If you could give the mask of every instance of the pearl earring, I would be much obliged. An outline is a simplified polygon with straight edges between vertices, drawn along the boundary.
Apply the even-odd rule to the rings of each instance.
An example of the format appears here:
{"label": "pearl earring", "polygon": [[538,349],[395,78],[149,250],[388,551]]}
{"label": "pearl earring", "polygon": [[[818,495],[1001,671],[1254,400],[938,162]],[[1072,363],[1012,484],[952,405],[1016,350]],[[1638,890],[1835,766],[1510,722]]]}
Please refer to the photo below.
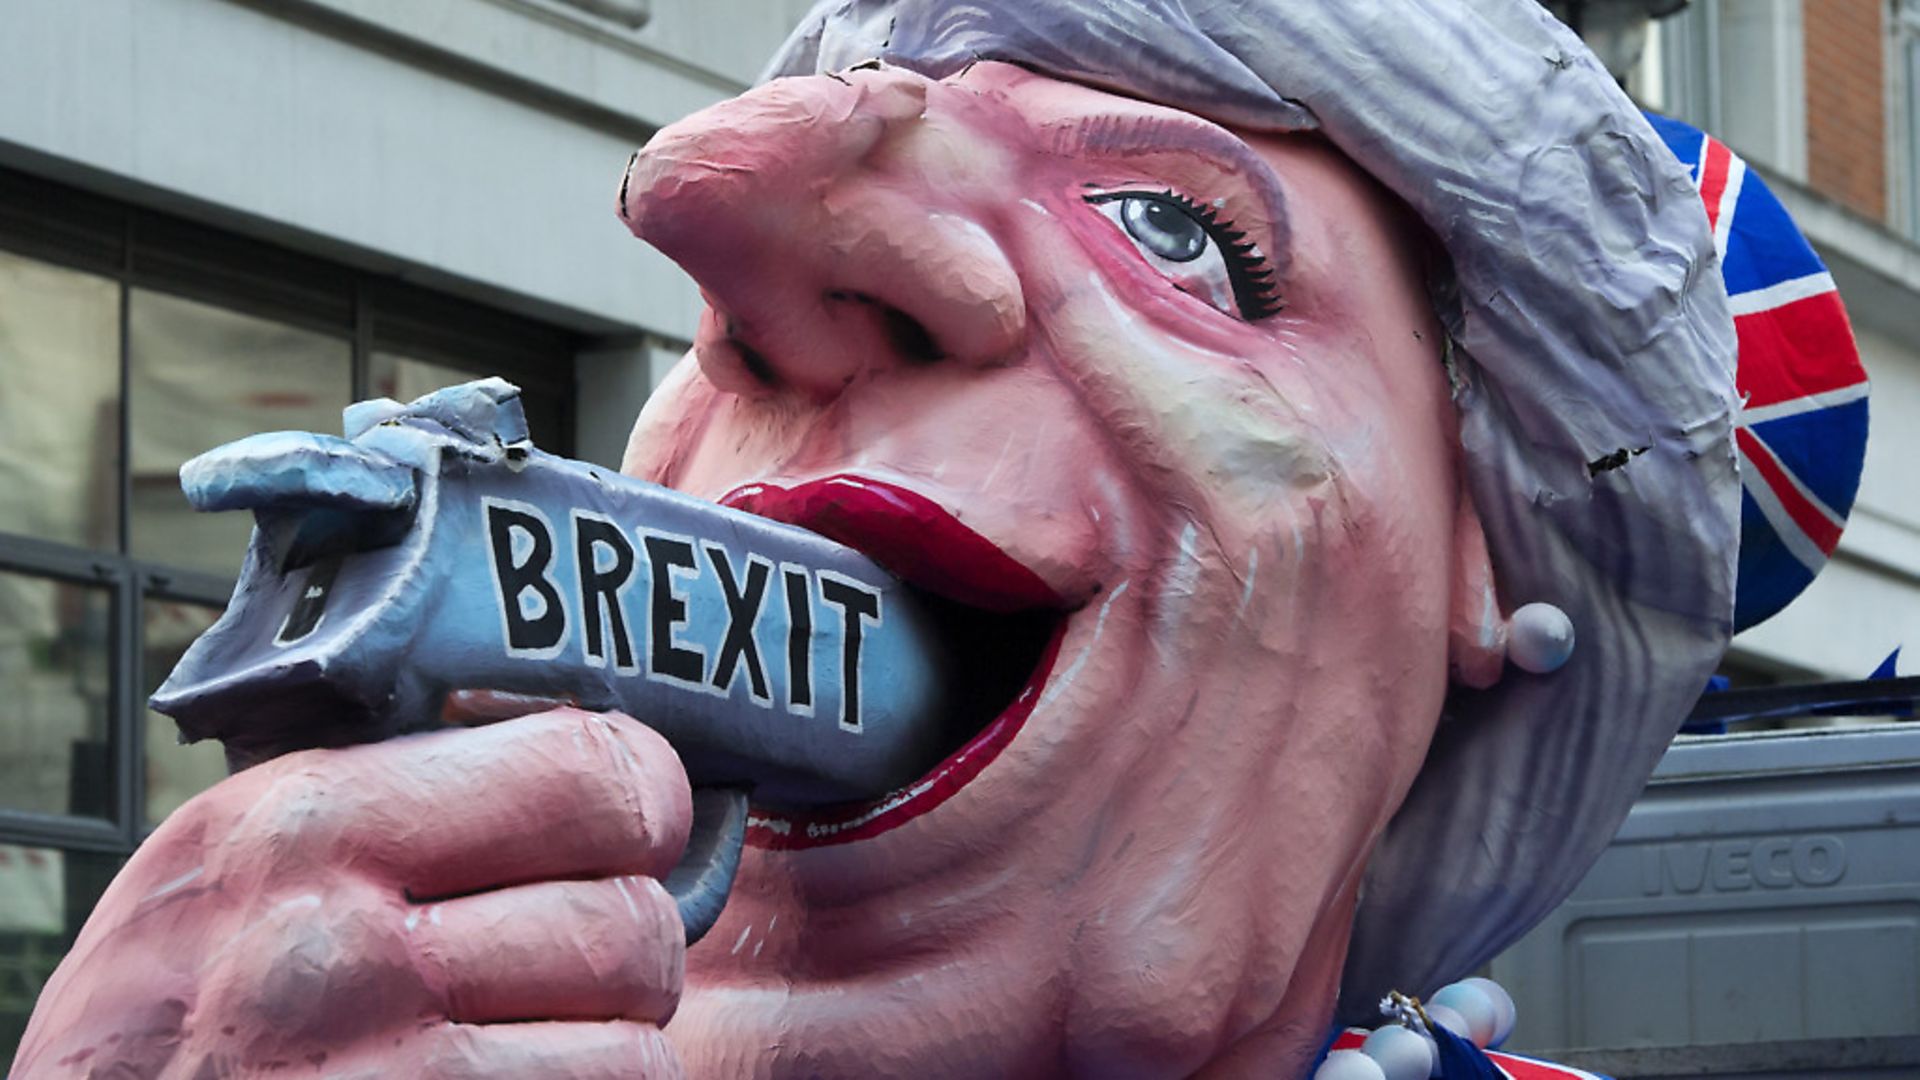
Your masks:
{"label": "pearl earring", "polygon": [[1547,674],[1558,670],[1571,656],[1576,641],[1572,621],[1563,610],[1551,604],[1536,602],[1527,604],[1514,611],[1509,621],[1507,657],[1516,667],[1534,674]]}

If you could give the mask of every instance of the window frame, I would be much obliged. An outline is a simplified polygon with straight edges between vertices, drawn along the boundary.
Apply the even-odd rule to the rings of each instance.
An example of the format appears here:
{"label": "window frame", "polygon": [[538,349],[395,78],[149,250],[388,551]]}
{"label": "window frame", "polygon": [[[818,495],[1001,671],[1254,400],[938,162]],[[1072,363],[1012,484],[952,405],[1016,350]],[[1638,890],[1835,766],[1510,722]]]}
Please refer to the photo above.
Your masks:
{"label": "window frame", "polygon": [[1920,4],[1912,0],[1896,0],[1886,20],[1884,71],[1888,73],[1886,98],[1889,217],[1896,232],[1910,240],[1920,241]]}
{"label": "window frame", "polygon": [[92,549],[0,530],[0,570],[106,588],[110,594],[108,724],[111,767],[108,820],[0,808],[0,843],[128,856],[153,829],[145,819],[145,717],[142,630],[148,601],[176,601],[224,608],[236,583],[233,579],[131,555],[133,479],[130,463],[130,305],[135,288],[173,295],[339,337],[351,346],[351,401],[366,398],[373,352],[398,352],[448,366],[501,375],[560,407],[556,453],[572,454],[577,425],[573,362],[586,343],[581,334],[402,280],[159,210],[107,197],[8,168],[0,168],[0,251],[113,280],[118,289],[118,454],[114,549]]}
{"label": "window frame", "polygon": [[1808,175],[1806,88],[1804,80],[1806,10],[1802,0],[1734,0],[1749,17],[1760,11],[1768,26],[1770,55],[1765,59],[1772,69],[1769,147],[1754,146],[1729,138],[1726,93],[1728,50],[1722,12],[1727,0],[1693,0],[1686,7],[1655,22],[1652,32],[1658,38],[1660,101],[1650,103],[1658,112],[1681,119],[1728,142],[1746,159],[1802,184]]}

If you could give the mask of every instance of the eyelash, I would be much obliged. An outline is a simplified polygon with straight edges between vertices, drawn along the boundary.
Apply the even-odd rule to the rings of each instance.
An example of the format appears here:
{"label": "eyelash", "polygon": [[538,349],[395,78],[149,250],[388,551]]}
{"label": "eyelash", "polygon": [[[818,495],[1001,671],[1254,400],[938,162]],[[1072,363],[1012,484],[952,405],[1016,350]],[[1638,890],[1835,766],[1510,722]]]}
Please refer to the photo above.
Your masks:
{"label": "eyelash", "polygon": [[1255,322],[1283,311],[1284,303],[1277,290],[1274,271],[1269,261],[1232,221],[1221,219],[1217,210],[1170,189],[1157,190],[1125,190],[1082,196],[1088,204],[1098,204],[1133,198],[1147,199],[1175,206],[1197,221],[1221,254],[1241,317],[1248,322]]}

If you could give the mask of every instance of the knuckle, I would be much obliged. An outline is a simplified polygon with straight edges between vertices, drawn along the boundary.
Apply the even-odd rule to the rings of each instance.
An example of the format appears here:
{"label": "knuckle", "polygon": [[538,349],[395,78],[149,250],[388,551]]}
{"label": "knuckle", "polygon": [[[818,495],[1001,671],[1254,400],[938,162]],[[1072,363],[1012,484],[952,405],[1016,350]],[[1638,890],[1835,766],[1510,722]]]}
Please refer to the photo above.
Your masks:
{"label": "knuckle", "polygon": [[627,951],[630,985],[664,991],[664,1002],[650,1010],[656,1015],[645,1017],[664,1023],[677,1008],[681,988],[684,983],[686,948],[684,931],[676,904],[658,880],[641,877],[612,878],[614,886],[625,902],[631,922],[629,933],[639,946]]}
{"label": "knuckle", "polygon": [[613,830],[613,840],[649,853],[640,869],[652,873],[665,873],[685,843],[691,820],[691,794],[676,754],[661,735],[621,714],[601,714],[569,709],[543,715],[552,739],[565,741],[569,778],[582,802],[582,821]]}
{"label": "knuckle", "polygon": [[392,902],[367,886],[352,885],[289,891],[262,901],[253,915],[207,957],[200,981],[207,993],[198,1012],[239,1033],[250,1033],[262,1050],[361,1038],[399,1018],[423,1013],[429,998],[418,978],[411,975]]}
{"label": "knuckle", "polygon": [[255,767],[240,777],[253,781],[234,798],[232,828],[227,832],[233,854],[250,855],[280,851],[302,854],[339,839],[363,813],[361,789],[340,774],[340,761],[327,756],[338,751],[300,751]]}
{"label": "knuckle", "polygon": [[595,933],[609,948],[603,953],[614,966],[608,974],[622,986],[655,990],[678,988],[684,968],[685,944],[677,909],[670,897],[655,879],[635,876],[614,877],[595,887],[592,904],[597,910]]}
{"label": "knuckle", "polygon": [[209,842],[210,862],[221,868],[244,874],[265,872],[281,865],[286,857],[300,858],[339,832],[343,811],[341,792],[352,786],[337,784],[311,752],[302,752],[258,766],[214,788],[231,785],[218,802],[207,806],[200,819]]}

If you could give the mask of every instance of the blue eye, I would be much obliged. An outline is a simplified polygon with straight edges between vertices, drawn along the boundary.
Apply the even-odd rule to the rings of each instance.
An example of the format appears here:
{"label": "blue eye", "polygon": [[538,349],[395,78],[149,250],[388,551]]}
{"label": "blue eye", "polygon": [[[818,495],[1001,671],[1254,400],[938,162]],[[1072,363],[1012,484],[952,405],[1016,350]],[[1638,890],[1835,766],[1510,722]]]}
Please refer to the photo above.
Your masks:
{"label": "blue eye", "polygon": [[1128,197],[1121,200],[1121,218],[1125,229],[1133,238],[1156,255],[1174,262],[1189,262],[1199,257],[1206,249],[1208,238],[1205,226],[1176,205],[1161,200],[1138,197]]}
{"label": "blue eye", "polygon": [[1282,308],[1271,266],[1245,234],[1220,218],[1211,208],[1170,191],[1122,191],[1083,196],[1085,200],[1118,226],[1147,260],[1177,285],[1225,313],[1253,322],[1276,313]]}

